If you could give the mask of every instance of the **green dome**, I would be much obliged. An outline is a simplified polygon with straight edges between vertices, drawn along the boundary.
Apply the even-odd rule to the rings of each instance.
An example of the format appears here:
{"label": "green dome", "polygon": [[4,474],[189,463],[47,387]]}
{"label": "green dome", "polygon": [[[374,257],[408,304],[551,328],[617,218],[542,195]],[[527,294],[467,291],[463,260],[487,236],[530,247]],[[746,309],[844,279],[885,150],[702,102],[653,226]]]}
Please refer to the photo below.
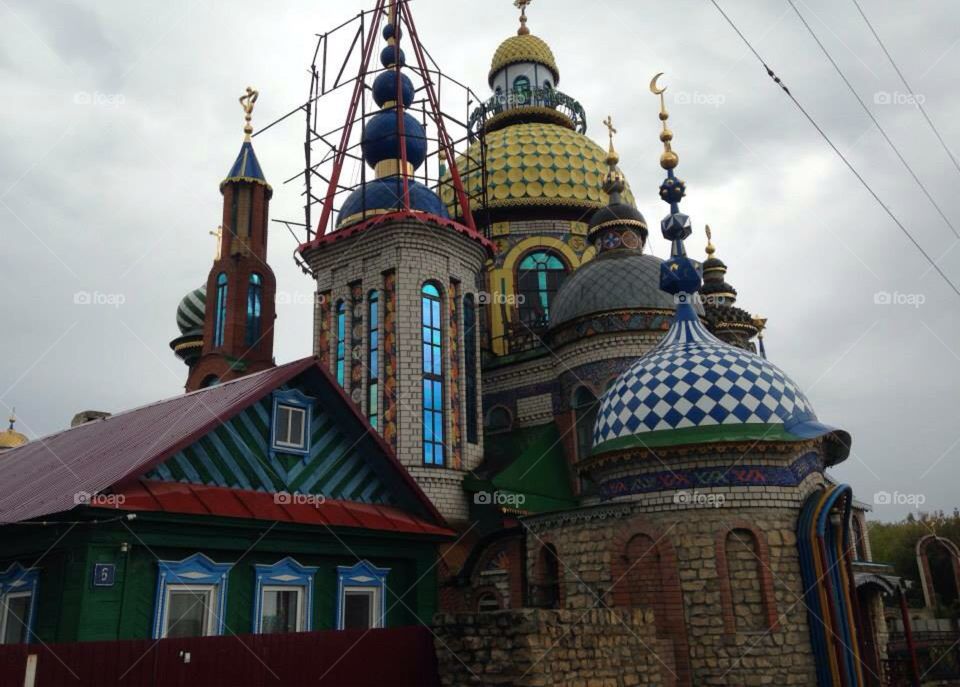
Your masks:
{"label": "green dome", "polygon": [[201,334],[204,326],[205,312],[206,286],[204,285],[188,293],[181,301],[177,309],[177,324],[182,335],[195,334]]}

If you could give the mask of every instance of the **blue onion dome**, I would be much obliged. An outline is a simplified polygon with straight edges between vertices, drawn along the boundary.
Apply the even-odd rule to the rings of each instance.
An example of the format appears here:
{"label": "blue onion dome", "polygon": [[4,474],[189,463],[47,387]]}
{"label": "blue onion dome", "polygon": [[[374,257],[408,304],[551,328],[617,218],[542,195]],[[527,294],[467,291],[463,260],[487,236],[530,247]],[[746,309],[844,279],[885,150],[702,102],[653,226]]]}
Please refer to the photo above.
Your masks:
{"label": "blue onion dome", "polygon": [[206,286],[204,285],[189,292],[181,301],[177,309],[177,325],[182,335],[186,335],[202,333],[204,325],[205,315]]}
{"label": "blue onion dome", "polygon": [[[396,110],[392,108],[377,113],[369,119],[364,130],[361,142],[361,147],[364,159],[373,168],[385,160],[396,160],[401,157],[400,140]],[[404,111],[403,118],[407,161],[414,170],[420,167],[426,158],[427,148],[427,140],[425,131],[421,123]]]}
{"label": "blue onion dome", "polygon": [[660,265],[660,288],[676,302],[672,325],[660,343],[632,364],[603,395],[594,430],[592,455],[635,449],[726,442],[790,442],[825,437],[826,464],[834,464],[847,458],[850,442],[849,434],[820,423],[808,398],[786,374],[763,357],[720,340],[705,328],[691,302],[702,284],[701,265],[687,256],[683,242],[692,232],[690,218],[678,210],[686,185],[673,174],[679,158],[671,146],[673,135],[668,126],[663,89],[656,90],[656,76],[650,89],[660,97],[663,151],[660,165],[668,173],[661,187],[661,197],[670,207],[670,212],[661,222],[661,234],[671,242],[671,257]]}
{"label": "blue onion dome", "polygon": [[[395,175],[371,181],[352,192],[342,204],[337,225],[342,227],[372,216],[401,210],[403,206],[402,176]],[[435,193],[428,187],[412,178],[407,178],[410,209],[415,212],[427,213],[447,219],[449,215],[446,207]]]}

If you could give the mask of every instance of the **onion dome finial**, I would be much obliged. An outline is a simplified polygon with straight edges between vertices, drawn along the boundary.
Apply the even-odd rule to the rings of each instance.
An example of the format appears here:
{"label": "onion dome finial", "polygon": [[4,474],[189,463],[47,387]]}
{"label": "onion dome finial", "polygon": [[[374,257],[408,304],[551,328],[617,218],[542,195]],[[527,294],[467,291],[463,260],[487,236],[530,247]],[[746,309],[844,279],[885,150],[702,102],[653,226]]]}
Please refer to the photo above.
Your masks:
{"label": "onion dome finial", "polygon": [[596,248],[598,256],[608,255],[615,251],[620,255],[624,251],[642,252],[648,232],[644,216],[630,204],[623,201],[621,194],[625,191],[626,185],[623,173],[617,168],[619,157],[614,147],[613,136],[617,131],[613,124],[612,117],[608,115],[603,124],[607,127],[609,136],[609,147],[606,159],[608,170],[604,178],[602,187],[609,197],[609,203],[593,213],[589,222],[588,239]]}
{"label": "onion dome finial", "polygon": [[712,232],[709,225],[706,225],[705,231],[708,241],[705,250],[708,257],[703,264],[703,284],[700,291],[706,301],[716,303],[731,305],[735,304],[737,293],[736,289],[726,282],[725,278],[727,271],[727,267],[725,263],[715,256],[716,248],[712,242]]}
{"label": "onion dome finial", "polygon": [[666,109],[664,94],[666,86],[658,88],[657,82],[663,73],[655,74],[650,83],[650,92],[660,97],[660,109],[659,118],[663,126],[660,138],[664,146],[664,151],[660,158],[660,166],[667,171],[667,176],[660,186],[660,195],[662,200],[670,205],[671,211],[661,222],[661,233],[672,245],[670,258],[661,265],[661,289],[675,296],[678,303],[677,317],[696,317],[689,301],[692,294],[698,291],[702,282],[700,263],[687,257],[683,241],[692,234],[692,225],[689,217],[679,211],[679,203],[685,194],[685,183],[676,177],[674,172],[679,160],[677,154],[672,150],[671,143],[673,136],[666,123],[669,115]]}
{"label": "onion dome finial", "polygon": [[515,0],[514,5],[521,11],[520,20],[520,26],[517,32],[518,35],[528,35],[530,31],[527,25],[526,7],[531,4],[532,0]]}
{"label": "onion dome finial", "polygon": [[245,113],[245,123],[244,127],[245,141],[251,141],[251,137],[253,132],[252,121],[252,112],[259,96],[259,92],[248,85],[244,95],[240,96],[239,101]]}

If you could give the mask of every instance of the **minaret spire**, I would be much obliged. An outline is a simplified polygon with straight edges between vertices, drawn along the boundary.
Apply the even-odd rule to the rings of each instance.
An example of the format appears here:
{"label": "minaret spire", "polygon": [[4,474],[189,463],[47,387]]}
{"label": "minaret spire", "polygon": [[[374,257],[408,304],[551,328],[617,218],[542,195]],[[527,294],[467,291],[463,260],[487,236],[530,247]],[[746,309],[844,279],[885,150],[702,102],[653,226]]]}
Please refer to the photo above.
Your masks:
{"label": "minaret spire", "polygon": [[531,4],[532,0],[515,0],[514,5],[521,11],[520,20],[520,26],[517,32],[518,35],[526,35],[530,34],[530,31],[526,24],[527,24],[526,8]]}
{"label": "minaret spire", "polygon": [[253,127],[252,126],[252,113],[256,102],[259,96],[259,92],[248,85],[244,95],[240,96],[239,101],[245,113],[245,124],[243,129],[245,136],[244,141],[248,142],[252,140]]}
{"label": "minaret spire", "polygon": [[664,94],[667,86],[658,87],[657,82],[663,73],[655,74],[650,83],[650,91],[661,99],[659,117],[663,127],[659,137],[665,149],[660,158],[660,166],[667,171],[667,176],[660,186],[660,198],[670,205],[670,213],[661,222],[662,235],[671,242],[671,257],[661,265],[660,289],[675,296],[677,304],[677,319],[684,320],[697,319],[690,297],[699,290],[702,281],[700,264],[686,256],[684,241],[692,232],[691,219],[679,210],[679,204],[685,193],[685,183],[674,175],[674,170],[678,165],[679,157],[672,149],[671,142],[674,136],[666,124],[670,114],[666,110]]}

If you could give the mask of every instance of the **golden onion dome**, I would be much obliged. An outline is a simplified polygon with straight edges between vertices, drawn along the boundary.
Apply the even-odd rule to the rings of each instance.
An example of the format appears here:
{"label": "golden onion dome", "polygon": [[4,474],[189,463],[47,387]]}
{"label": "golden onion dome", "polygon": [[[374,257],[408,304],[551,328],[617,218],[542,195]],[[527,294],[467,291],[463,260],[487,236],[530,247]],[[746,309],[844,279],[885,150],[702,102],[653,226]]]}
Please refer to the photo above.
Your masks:
{"label": "golden onion dome", "polygon": [[527,62],[542,64],[549,68],[553,75],[555,84],[559,82],[559,71],[552,51],[548,44],[538,37],[531,34],[523,34],[509,37],[500,44],[493,57],[488,78],[489,84],[492,88],[494,75],[505,67],[514,64]]}
{"label": "golden onion dome", "polygon": [[[540,207],[578,208],[586,210],[603,208],[610,200],[601,187],[608,171],[606,150],[591,139],[567,127],[545,122],[515,123],[486,133],[487,208]],[[482,193],[481,144],[478,139],[468,150],[466,156],[457,157],[457,165],[463,180],[464,188],[474,205],[479,204]],[[441,185],[441,197],[453,215],[457,214],[456,199],[447,174]],[[627,184],[622,200],[631,205],[636,204]]]}
{"label": "golden onion dome", "polygon": [[9,420],[9,428],[0,432],[0,450],[5,450],[15,448],[28,443],[29,439],[24,434],[17,432],[14,428],[15,418],[12,414]]}

